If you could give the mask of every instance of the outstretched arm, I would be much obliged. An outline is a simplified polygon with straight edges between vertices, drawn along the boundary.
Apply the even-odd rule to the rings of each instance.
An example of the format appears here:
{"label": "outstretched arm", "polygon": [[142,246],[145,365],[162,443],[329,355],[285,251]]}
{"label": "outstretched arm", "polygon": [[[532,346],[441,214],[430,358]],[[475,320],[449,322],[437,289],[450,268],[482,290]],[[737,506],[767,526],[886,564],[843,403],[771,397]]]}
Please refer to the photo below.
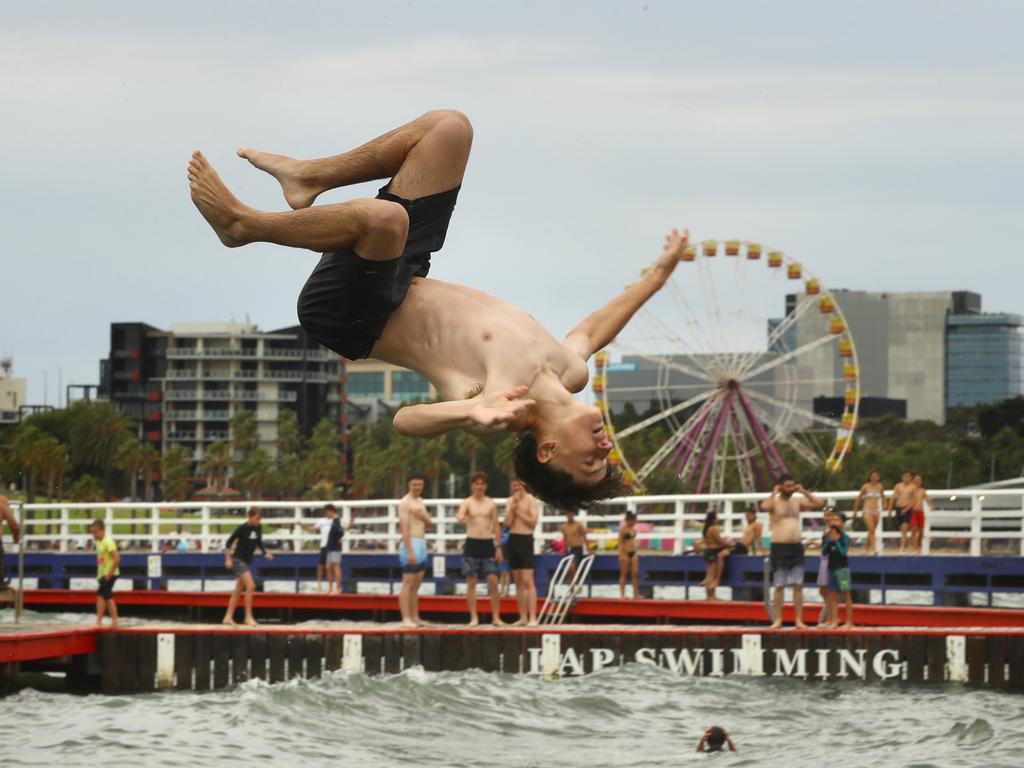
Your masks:
{"label": "outstretched arm", "polygon": [[525,385],[493,395],[479,396],[473,399],[406,406],[397,411],[393,422],[397,432],[407,436],[425,438],[434,437],[456,429],[466,429],[474,432],[496,433],[502,430],[529,406],[535,402],[531,399],[522,399],[529,389]]}
{"label": "outstretched arm", "polygon": [[689,231],[685,228],[682,234],[674,228],[667,237],[662,253],[655,265],[637,282],[630,286],[617,297],[579,323],[567,336],[564,344],[585,360],[612,341],[643,304],[664,285],[682,256],[688,243]]}

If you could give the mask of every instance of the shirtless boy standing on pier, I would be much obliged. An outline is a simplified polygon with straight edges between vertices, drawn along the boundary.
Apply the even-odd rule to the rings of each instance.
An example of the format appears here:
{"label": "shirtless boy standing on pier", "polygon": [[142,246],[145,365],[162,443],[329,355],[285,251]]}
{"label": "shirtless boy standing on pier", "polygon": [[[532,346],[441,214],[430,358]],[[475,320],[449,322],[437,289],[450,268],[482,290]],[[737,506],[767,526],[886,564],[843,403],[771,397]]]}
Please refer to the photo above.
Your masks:
{"label": "shirtless boy standing on pier", "polygon": [[497,562],[503,558],[498,508],[495,502],[486,495],[488,477],[481,471],[472,476],[472,495],[463,501],[458,511],[457,521],[466,525],[467,535],[463,552],[463,574],[466,578],[467,600],[470,616],[469,626],[479,625],[476,590],[478,579],[483,578],[487,581],[492,612],[492,623],[500,626],[505,624],[500,617],[500,598],[497,581]]}
{"label": "shirtless boy standing on pier", "polygon": [[407,483],[408,493],[399,501],[398,512],[401,538],[398,555],[402,570],[402,585],[399,597],[399,603],[403,626],[408,627],[422,626],[423,622],[419,616],[418,603],[419,590],[427,570],[429,560],[425,536],[426,528],[432,521],[422,500],[422,494],[425,482],[421,475],[412,475]]}
{"label": "shirtless boy standing on pier", "polygon": [[[444,402],[416,404],[398,410],[394,427],[404,435],[430,438],[459,428],[481,437],[507,430],[517,432],[516,473],[536,495],[556,508],[580,508],[628,492],[606,458],[612,446],[599,410],[574,398],[588,383],[588,358],[609,343],[643,304],[665,284],[687,247],[688,232],[671,231],[654,266],[616,297],[584,319],[559,342],[536,319],[511,304],[471,288],[428,278],[431,255],[442,247],[470,153],[474,129],[465,115],[453,110],[432,111],[349,152],[314,160],[301,160],[251,149],[240,149],[237,154],[278,180],[292,212],[262,212],[244,205],[229,191],[203,154],[196,150],[187,167],[192,200],[223,243],[230,247],[265,242],[325,252],[298,297],[298,319],[305,330],[320,343],[351,360],[371,357],[417,371],[435,385]],[[312,206],[322,192],[357,183],[391,178],[375,198]],[[479,253],[481,268],[511,272],[521,269],[515,263],[498,264]]]}
{"label": "shirtless boy standing on pier", "polygon": [[910,531],[912,514],[917,496],[918,488],[914,483],[912,474],[909,470],[903,472],[901,481],[895,485],[889,500],[889,508],[890,516],[895,518],[895,523],[901,534],[899,553],[902,554],[910,549]]}
{"label": "shirtless boy standing on pier", "polygon": [[[804,552],[801,536],[800,512],[821,509],[825,504],[807,491],[789,475],[780,476],[771,496],[761,503],[761,510],[770,513],[771,525],[771,542],[770,557],[773,574],[775,620],[769,629],[781,628],[783,621],[784,592],[787,586],[792,586],[795,618],[795,627],[808,628],[802,619],[803,601],[802,589],[804,578]],[[794,494],[801,494],[803,499],[794,498]]]}

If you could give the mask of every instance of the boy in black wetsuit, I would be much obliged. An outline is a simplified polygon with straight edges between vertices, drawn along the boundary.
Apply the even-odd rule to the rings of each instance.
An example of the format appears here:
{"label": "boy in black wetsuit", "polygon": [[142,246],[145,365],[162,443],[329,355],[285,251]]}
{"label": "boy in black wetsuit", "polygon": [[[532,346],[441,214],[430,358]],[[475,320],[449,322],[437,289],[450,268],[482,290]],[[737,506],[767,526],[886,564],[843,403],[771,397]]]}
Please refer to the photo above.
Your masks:
{"label": "boy in black wetsuit", "polygon": [[828,557],[828,620],[822,627],[833,629],[839,627],[838,614],[838,600],[841,592],[844,596],[846,608],[846,622],[842,625],[844,629],[853,629],[853,609],[848,555],[850,538],[843,529],[846,521],[845,513],[838,511],[831,516],[829,523],[829,530],[825,535],[822,548],[822,557]]}
{"label": "boy in black wetsuit", "polygon": [[[250,509],[247,516],[247,522],[239,526],[230,536],[225,544],[225,567],[233,572],[236,577],[236,581],[223,622],[228,625],[235,626],[234,615],[240,594],[245,590],[244,605],[245,617],[244,624],[252,626],[257,625],[252,612],[253,597],[255,586],[250,570],[253,557],[257,548],[266,556],[267,560],[273,560],[273,555],[267,552],[262,542],[261,514],[259,509]],[[234,544],[234,552],[232,557],[232,544]]]}

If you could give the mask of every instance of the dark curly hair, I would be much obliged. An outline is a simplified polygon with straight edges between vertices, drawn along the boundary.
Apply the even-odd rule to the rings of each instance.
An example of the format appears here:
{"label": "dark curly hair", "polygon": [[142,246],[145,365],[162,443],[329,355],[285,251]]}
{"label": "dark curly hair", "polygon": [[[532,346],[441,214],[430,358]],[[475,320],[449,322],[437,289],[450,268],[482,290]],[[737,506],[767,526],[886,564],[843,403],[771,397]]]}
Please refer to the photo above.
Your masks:
{"label": "dark curly hair", "polygon": [[514,452],[514,466],[517,477],[538,497],[547,504],[561,510],[574,510],[591,507],[602,500],[631,494],[630,487],[623,483],[619,472],[610,465],[606,474],[597,484],[585,485],[576,482],[570,473],[539,461],[536,456],[539,443],[529,431],[517,434],[517,442]]}

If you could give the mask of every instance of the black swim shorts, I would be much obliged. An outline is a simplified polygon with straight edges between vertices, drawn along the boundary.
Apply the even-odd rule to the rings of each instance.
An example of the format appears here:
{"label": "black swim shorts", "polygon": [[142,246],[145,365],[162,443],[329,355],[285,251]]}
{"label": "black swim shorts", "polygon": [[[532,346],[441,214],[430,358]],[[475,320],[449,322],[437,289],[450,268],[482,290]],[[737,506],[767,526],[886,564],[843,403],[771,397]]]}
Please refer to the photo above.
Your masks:
{"label": "black swim shorts", "polygon": [[112,599],[112,596],[114,585],[118,577],[116,576],[112,576],[109,578],[98,578],[97,581],[98,586],[97,591],[97,596],[101,597],[108,600]]}
{"label": "black swim shorts", "polygon": [[399,203],[405,208],[409,218],[409,230],[405,247],[400,257],[390,261],[371,261],[362,258],[352,250],[326,251],[308,279],[298,298],[297,311],[300,324],[315,340],[346,358],[354,360],[368,357],[376,341],[381,335],[389,317],[403,302],[414,277],[426,277],[430,267],[430,255],[442,248],[460,187],[414,200],[407,200],[387,192],[389,184],[379,191],[377,198]]}
{"label": "black swim shorts", "polygon": [[535,568],[534,538],[532,534],[511,534],[509,538],[507,556],[511,570],[531,569]]}

